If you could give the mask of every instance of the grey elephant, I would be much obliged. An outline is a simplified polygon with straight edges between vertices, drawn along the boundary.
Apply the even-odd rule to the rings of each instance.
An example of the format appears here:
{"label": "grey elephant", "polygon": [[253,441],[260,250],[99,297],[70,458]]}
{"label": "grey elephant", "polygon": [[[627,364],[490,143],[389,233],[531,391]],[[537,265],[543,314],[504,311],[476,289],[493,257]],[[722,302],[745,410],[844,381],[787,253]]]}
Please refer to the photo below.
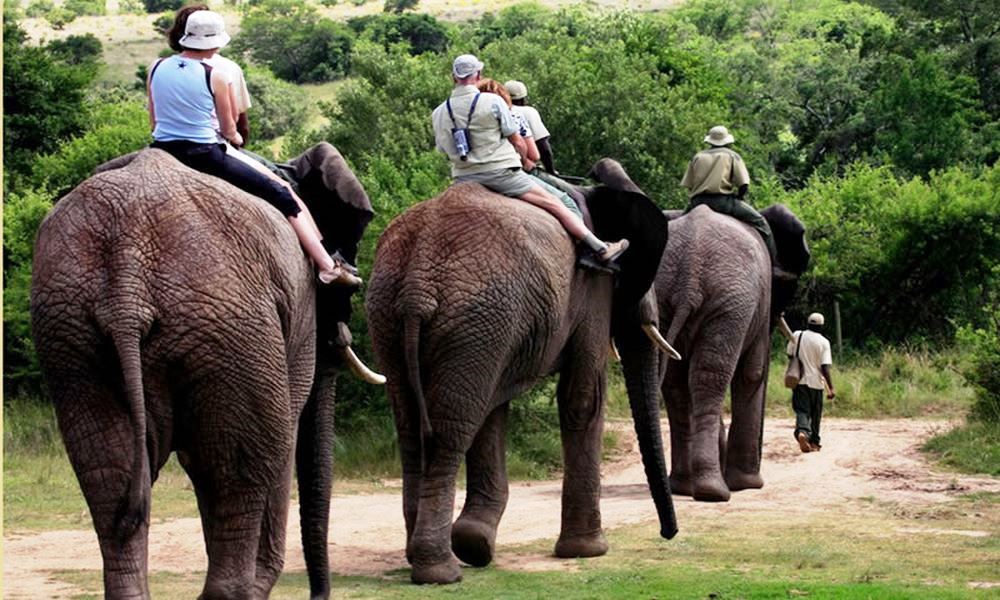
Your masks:
{"label": "grey elephant", "polygon": [[[688,214],[669,221],[669,241],[655,280],[661,330],[666,340],[674,344],[684,358],[666,364],[662,391],[668,411],[671,445],[671,491],[703,501],[728,501],[732,491],[763,487],[760,471],[762,430],[772,331],[796,291],[797,279],[772,280],[769,256],[759,235],[745,224],[700,206]],[[774,234],[780,260],[787,271],[799,275],[806,270],[810,257],[803,224],[783,205],[774,205],[762,211]],[[732,419],[727,439],[721,415],[726,388],[731,390]]]}
{"label": "grey elephant", "polygon": [[[607,552],[600,511],[600,452],[610,340],[614,336],[632,397],[635,425],[662,536],[670,539],[677,531],[660,438],[656,351],[642,329],[655,331],[656,313],[650,287],[668,237],[665,217],[638,188],[595,187],[584,190],[595,233],[602,239],[628,238],[632,245],[621,258],[618,276],[577,268],[573,243],[558,222],[535,206],[495,194],[476,184],[457,184],[435,198],[415,206],[393,221],[380,238],[366,300],[371,335],[379,366],[384,370],[398,432],[403,470],[403,504],[412,581],[419,583],[449,583],[462,579],[458,559],[476,567],[488,564],[494,556],[496,530],[508,498],[504,445],[509,402],[546,374],[559,373],[557,396],[564,455],[561,532],[554,551],[558,557],[591,557]],[[464,456],[467,470],[467,497],[460,516],[452,525],[456,473]]]}
{"label": "grey elephant", "polygon": [[[316,291],[311,267],[286,221],[274,208],[222,181],[187,168],[160,150],[147,150],[112,162],[60,200],[41,225],[36,239],[31,301],[33,334],[42,370],[68,454],[93,518],[103,559],[105,595],[110,598],[148,598],[147,551],[151,486],[173,450],[191,479],[197,497],[208,558],[208,573],[201,598],[267,598],[282,569],[293,464],[298,475],[304,550],[313,598],[329,596],[327,534],[332,463],[334,383],[342,355],[357,368],[346,330],[333,339],[321,334],[317,349]],[[297,159],[304,181],[329,179],[347,165],[332,146],[323,143]],[[360,185],[342,196],[334,185],[321,195],[326,201],[350,205],[363,229],[372,213]],[[345,252],[356,251],[357,239],[345,238]]]}

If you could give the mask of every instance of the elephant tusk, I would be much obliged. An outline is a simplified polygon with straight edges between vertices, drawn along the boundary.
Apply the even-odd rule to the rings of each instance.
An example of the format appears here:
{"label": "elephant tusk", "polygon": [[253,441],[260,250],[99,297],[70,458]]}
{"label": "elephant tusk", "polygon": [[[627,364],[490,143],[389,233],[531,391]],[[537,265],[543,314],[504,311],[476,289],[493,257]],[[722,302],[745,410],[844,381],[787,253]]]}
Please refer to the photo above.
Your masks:
{"label": "elephant tusk", "polygon": [[682,358],[679,352],[670,345],[662,336],[654,324],[646,324],[641,326],[649,338],[658,346],[671,358],[675,360],[679,360]]}
{"label": "elephant tusk", "polygon": [[619,352],[613,339],[610,342],[610,349],[609,347],[610,356],[617,362],[621,363],[621,357]]}
{"label": "elephant tusk", "polygon": [[782,315],[779,320],[778,326],[781,333],[790,341],[793,339],[793,334],[783,315]]}
{"label": "elephant tusk", "polygon": [[385,376],[373,371],[368,367],[359,359],[350,346],[344,346],[341,351],[343,357],[345,361],[351,369],[359,378],[368,383],[376,385],[383,385],[387,382]]}

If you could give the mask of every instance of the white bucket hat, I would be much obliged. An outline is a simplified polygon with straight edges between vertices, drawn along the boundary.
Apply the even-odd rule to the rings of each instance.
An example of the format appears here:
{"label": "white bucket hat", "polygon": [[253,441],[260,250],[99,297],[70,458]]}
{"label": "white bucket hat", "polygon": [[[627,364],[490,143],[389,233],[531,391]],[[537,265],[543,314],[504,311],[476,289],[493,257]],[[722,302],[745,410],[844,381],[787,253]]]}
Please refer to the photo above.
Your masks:
{"label": "white bucket hat", "polygon": [[225,26],[222,16],[217,12],[205,10],[200,10],[191,13],[188,17],[185,27],[185,35],[178,41],[182,47],[199,50],[222,48],[228,44],[231,38],[225,31]]}
{"label": "white bucket hat", "polygon": [[734,139],[726,127],[722,126],[716,126],[711,128],[708,134],[704,139],[705,143],[715,146],[722,146],[733,143]]}
{"label": "white bucket hat", "polygon": [[458,79],[464,79],[473,75],[483,69],[484,65],[476,56],[469,54],[464,54],[455,58],[453,65],[453,75]]}
{"label": "white bucket hat", "polygon": [[816,312],[809,315],[807,319],[807,323],[811,325],[823,326],[825,322],[824,316],[820,313]]}
{"label": "white bucket hat", "polygon": [[516,100],[526,98],[527,94],[527,90],[526,86],[523,82],[515,80],[506,81],[504,85],[512,100]]}

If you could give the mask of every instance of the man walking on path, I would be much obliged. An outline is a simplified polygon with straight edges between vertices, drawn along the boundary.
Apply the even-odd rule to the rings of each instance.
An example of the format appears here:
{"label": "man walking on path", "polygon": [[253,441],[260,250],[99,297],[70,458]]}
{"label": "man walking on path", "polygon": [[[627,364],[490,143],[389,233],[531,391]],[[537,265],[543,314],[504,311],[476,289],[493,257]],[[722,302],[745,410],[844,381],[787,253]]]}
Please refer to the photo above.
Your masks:
{"label": "man walking on path", "polygon": [[807,320],[807,330],[794,332],[786,350],[789,357],[797,357],[801,366],[799,384],[793,389],[792,402],[796,417],[794,435],[803,453],[820,450],[820,428],[823,406],[824,379],[827,386],[827,399],[833,399],[835,395],[831,374],[832,358],[830,341],[820,333],[824,324],[824,316],[819,313],[811,313]]}

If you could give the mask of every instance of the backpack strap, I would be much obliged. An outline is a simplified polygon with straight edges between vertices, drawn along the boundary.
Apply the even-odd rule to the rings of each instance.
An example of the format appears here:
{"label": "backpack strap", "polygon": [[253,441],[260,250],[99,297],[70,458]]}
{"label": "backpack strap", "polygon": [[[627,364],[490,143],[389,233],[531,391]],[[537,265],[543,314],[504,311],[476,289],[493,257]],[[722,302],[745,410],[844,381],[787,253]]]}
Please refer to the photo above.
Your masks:
{"label": "backpack strap", "polygon": [[205,77],[206,85],[210,94],[211,94],[214,99],[214,92],[212,88],[211,81],[211,76],[213,67],[203,61],[199,61],[203,67],[205,71]]}
{"label": "backpack strap", "polygon": [[[481,94],[480,92],[477,92],[471,104],[468,116],[467,122],[467,126],[471,123],[471,119]],[[450,101],[450,97],[446,101],[446,107],[450,118],[455,128],[458,128],[457,121],[456,123],[455,119]]]}
{"label": "backpack strap", "polygon": [[149,80],[151,84],[152,79],[156,71],[162,63],[168,57],[164,57],[157,60],[149,74]]}

